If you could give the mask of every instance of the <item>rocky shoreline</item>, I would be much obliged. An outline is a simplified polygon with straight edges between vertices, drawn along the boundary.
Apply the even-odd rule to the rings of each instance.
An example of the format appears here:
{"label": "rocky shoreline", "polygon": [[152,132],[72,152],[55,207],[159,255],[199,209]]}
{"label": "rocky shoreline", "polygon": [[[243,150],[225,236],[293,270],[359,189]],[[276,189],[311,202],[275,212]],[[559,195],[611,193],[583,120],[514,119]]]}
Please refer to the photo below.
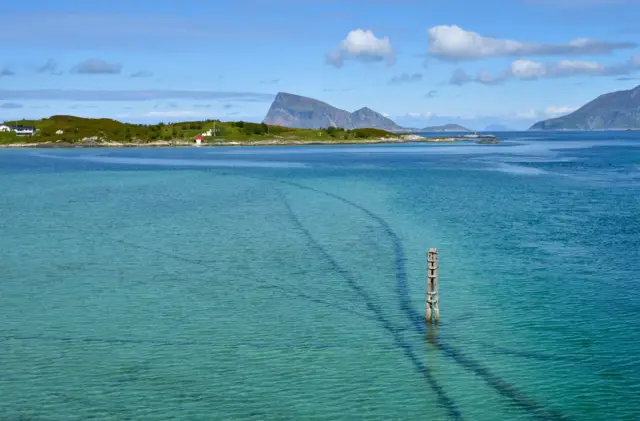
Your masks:
{"label": "rocky shoreline", "polygon": [[425,143],[444,143],[473,142],[477,144],[493,144],[502,142],[494,137],[490,142],[486,139],[477,140],[466,137],[449,137],[427,138],[417,135],[404,135],[398,137],[375,139],[352,140],[336,142],[337,141],[323,140],[285,139],[281,138],[277,139],[240,141],[226,141],[211,143],[196,144],[192,142],[182,141],[129,142],[125,143],[104,141],[75,142],[77,143],[61,142],[0,144],[0,148],[62,148],[66,149],[73,148],[144,148],[167,147],[213,147],[236,146],[283,146],[326,145],[353,145],[386,144]]}

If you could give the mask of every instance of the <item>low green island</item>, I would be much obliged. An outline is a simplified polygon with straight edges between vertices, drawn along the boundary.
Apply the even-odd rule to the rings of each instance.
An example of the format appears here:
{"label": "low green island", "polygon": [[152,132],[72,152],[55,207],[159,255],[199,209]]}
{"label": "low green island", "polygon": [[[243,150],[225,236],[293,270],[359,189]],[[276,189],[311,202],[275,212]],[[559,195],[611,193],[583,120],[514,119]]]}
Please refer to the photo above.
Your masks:
{"label": "low green island", "polygon": [[448,137],[426,138],[415,134],[395,133],[375,128],[360,128],[349,130],[333,127],[321,129],[301,129],[240,121],[234,122],[225,122],[214,120],[162,123],[150,125],[125,123],[105,118],[87,118],[60,115],[38,120],[8,121],[2,124],[9,127],[30,126],[36,129],[32,136],[19,136],[13,131],[0,132],[0,147],[133,147],[192,146],[196,144],[204,146],[271,145],[352,144],[470,141],[470,139]]}

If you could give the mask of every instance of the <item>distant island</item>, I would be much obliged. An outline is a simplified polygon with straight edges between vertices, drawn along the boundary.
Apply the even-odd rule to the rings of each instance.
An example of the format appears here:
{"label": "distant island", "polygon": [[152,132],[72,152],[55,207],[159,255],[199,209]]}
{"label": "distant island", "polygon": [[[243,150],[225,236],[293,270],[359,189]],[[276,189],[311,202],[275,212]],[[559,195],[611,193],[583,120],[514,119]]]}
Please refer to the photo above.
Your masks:
{"label": "distant island", "polygon": [[363,128],[373,128],[396,132],[405,130],[390,119],[367,107],[360,108],[352,113],[335,107],[324,102],[311,98],[283,92],[279,92],[271,105],[263,121],[266,124],[295,128],[317,129],[329,127],[335,127],[349,130]]}
{"label": "distant island", "polygon": [[483,131],[492,131],[494,132],[499,131],[505,132],[512,131],[517,131],[514,129],[509,127],[502,124],[491,124],[487,126],[486,126]]}
{"label": "distant island", "polygon": [[607,130],[640,129],[640,85],[633,89],[611,92],[600,96],[573,112],[564,116],[540,121],[531,126],[529,130]]}
{"label": "distant island", "polygon": [[396,133],[374,128],[343,129],[331,126],[317,129],[304,129],[241,121],[225,122],[214,120],[179,122],[167,124],[161,123],[151,125],[131,124],[103,118],[97,119],[63,115],[58,115],[39,120],[8,121],[0,125],[0,147],[134,147],[207,145],[212,146],[259,145],[359,144],[427,142],[454,142],[468,139],[449,137],[438,137],[430,138],[408,133]]}
{"label": "distant island", "polygon": [[469,129],[457,124],[444,124],[446,125],[429,126],[421,129],[422,132],[469,132],[473,131]]}

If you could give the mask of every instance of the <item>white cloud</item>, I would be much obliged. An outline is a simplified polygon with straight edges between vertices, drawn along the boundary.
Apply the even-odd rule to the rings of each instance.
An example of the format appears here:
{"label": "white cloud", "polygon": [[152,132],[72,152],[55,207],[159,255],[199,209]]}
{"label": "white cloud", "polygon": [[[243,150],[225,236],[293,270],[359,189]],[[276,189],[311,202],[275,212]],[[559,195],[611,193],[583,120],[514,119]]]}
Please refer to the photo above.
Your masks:
{"label": "white cloud", "polygon": [[517,60],[512,63],[509,71],[513,75],[521,79],[535,79],[544,76],[546,73],[546,68],[544,64],[527,60]]}
{"label": "white cloud", "polygon": [[498,84],[502,82],[501,78],[497,78],[491,75],[488,71],[482,71],[478,73],[477,78],[479,83],[490,85],[494,84]]}
{"label": "white cloud", "polygon": [[350,59],[354,59],[366,62],[373,62],[386,61],[390,65],[394,64],[395,60],[395,53],[391,45],[389,37],[377,38],[371,30],[356,29],[350,32],[344,40],[340,42],[337,48],[326,55],[326,59],[327,63],[339,68],[343,66],[345,60]]}
{"label": "white cloud", "polygon": [[458,69],[452,73],[449,84],[460,86],[472,82],[488,85],[498,84],[511,79],[527,81],[545,78],[560,78],[576,76],[617,76],[628,75],[640,71],[640,56],[634,56],[625,62],[608,65],[592,61],[570,60],[562,60],[552,63],[545,63],[522,59],[514,61],[509,68],[497,75],[492,75],[485,71],[479,72],[476,77],[472,77],[462,70]]}
{"label": "white cloud", "polygon": [[567,60],[562,60],[553,67],[551,67],[552,73],[556,72],[556,75],[568,75],[576,73],[583,74],[599,74],[605,72],[606,68],[604,65],[596,62],[583,61]]}
{"label": "white cloud", "polygon": [[577,56],[586,55],[608,54],[617,49],[634,48],[638,44],[631,42],[608,42],[594,39],[582,38],[559,44],[534,43],[488,37],[472,31],[468,31],[455,25],[442,25],[429,28],[428,33],[429,54],[442,60],[455,61],[474,60],[498,57],[550,56],[559,55]]}
{"label": "white cloud", "polygon": [[543,77],[564,77],[574,75],[597,75],[606,73],[607,67],[600,63],[591,61],[562,60],[556,63],[550,64],[526,60],[515,60],[512,64],[507,74],[516,78],[526,80],[537,79]]}

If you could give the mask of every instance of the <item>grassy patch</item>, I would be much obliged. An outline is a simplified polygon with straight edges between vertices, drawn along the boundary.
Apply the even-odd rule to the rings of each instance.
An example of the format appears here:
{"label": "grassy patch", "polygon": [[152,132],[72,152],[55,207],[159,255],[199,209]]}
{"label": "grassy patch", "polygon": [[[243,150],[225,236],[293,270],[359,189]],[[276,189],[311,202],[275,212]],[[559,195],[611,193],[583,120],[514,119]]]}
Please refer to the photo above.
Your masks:
{"label": "grassy patch", "polygon": [[12,133],[0,133],[0,143],[34,143],[57,142],[76,143],[91,140],[100,142],[139,143],[162,141],[193,141],[196,136],[213,129],[215,124],[215,135],[205,137],[207,143],[254,141],[302,141],[345,142],[370,139],[378,139],[395,136],[393,133],[377,129],[362,129],[346,130],[332,127],[325,129],[298,129],[239,121],[235,122],[222,122],[215,120],[196,121],[165,124],[145,125],[125,123],[110,119],[93,119],[60,115],[40,120],[7,121],[7,125],[27,125],[36,127],[37,131],[33,137],[20,137]]}

